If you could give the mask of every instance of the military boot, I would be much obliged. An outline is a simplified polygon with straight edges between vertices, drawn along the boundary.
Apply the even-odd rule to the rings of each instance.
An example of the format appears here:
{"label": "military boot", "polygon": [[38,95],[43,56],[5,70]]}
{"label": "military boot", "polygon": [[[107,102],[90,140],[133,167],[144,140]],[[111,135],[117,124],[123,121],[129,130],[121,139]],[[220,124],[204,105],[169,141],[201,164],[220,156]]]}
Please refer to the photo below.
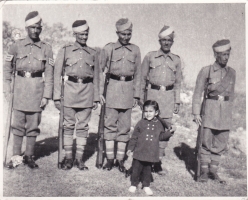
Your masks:
{"label": "military boot", "polygon": [[38,168],[39,167],[35,162],[34,160],[34,156],[29,156],[25,155],[24,158],[24,164],[27,164],[29,168],[34,169]]}
{"label": "military boot", "polygon": [[107,159],[107,163],[103,166],[103,170],[107,169],[109,172],[113,167],[114,163],[114,159]]}
{"label": "military boot", "polygon": [[65,170],[70,170],[73,166],[73,159],[71,158],[67,159],[69,158],[65,158],[63,162],[62,169]]}
{"label": "military boot", "polygon": [[75,159],[73,165],[77,167],[78,168],[80,169],[78,170],[88,170],[88,168],[82,160],[83,159],[77,160],[79,159]]}
{"label": "military boot", "polygon": [[126,172],[126,168],[124,166],[124,161],[122,160],[116,160],[116,165],[118,168],[120,172],[125,173]]}
{"label": "military boot", "polygon": [[8,169],[14,169],[13,161],[11,160],[7,163],[6,163],[5,167]]}
{"label": "military boot", "polygon": [[210,169],[209,178],[218,182],[222,184],[226,184],[226,181],[222,180],[218,175],[217,172],[219,163],[218,161],[214,161],[212,160],[210,164]]}

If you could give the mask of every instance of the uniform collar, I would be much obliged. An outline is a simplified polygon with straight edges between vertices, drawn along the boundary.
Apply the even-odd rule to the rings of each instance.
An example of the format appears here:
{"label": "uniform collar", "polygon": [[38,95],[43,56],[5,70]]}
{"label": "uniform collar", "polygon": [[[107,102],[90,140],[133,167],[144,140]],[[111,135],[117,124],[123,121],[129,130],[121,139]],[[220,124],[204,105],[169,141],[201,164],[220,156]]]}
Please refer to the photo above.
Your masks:
{"label": "uniform collar", "polygon": [[132,48],[130,43],[126,45],[122,45],[119,41],[119,40],[114,44],[114,48],[115,50],[120,48],[123,47],[124,47],[130,51],[132,51]]}
{"label": "uniform collar", "polygon": [[163,56],[166,58],[167,57],[169,57],[173,62],[173,57],[171,52],[170,52],[167,54],[166,54],[160,49],[159,49],[156,54],[155,58],[157,58]]}
{"label": "uniform collar", "polygon": [[40,48],[41,48],[41,42],[39,38],[39,41],[35,42],[32,41],[28,35],[25,39],[24,43],[25,47],[27,45],[34,45]]}
{"label": "uniform collar", "polygon": [[79,49],[83,49],[85,51],[90,54],[90,50],[89,52],[88,47],[86,44],[83,48],[76,40],[73,45],[73,49],[71,50],[75,51]]}
{"label": "uniform collar", "polygon": [[227,71],[228,70],[228,66],[227,66],[223,68],[216,62],[215,62],[213,66],[214,71],[216,71],[221,69],[225,69]]}

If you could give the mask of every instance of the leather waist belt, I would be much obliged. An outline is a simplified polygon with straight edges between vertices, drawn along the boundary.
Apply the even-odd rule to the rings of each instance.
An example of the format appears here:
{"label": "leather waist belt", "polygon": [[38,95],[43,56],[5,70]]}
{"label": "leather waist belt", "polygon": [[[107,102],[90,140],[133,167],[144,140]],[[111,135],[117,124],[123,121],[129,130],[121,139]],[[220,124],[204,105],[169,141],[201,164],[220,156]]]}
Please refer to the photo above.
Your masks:
{"label": "leather waist belt", "polygon": [[93,82],[93,78],[91,77],[87,77],[83,79],[81,78],[70,76],[68,76],[68,80],[76,83],[84,83],[84,84],[88,83]]}
{"label": "leather waist belt", "polygon": [[221,101],[229,101],[229,96],[223,96],[220,95],[216,96],[208,96],[207,99],[209,99]]}
{"label": "leather waist belt", "polygon": [[110,74],[110,78],[115,80],[122,81],[129,81],[133,80],[133,76],[119,76],[112,74]]}
{"label": "leather waist belt", "polygon": [[17,71],[17,75],[20,75],[18,76],[29,78],[42,77],[42,73],[44,73],[42,71],[38,72],[34,72],[22,71]]}
{"label": "leather waist belt", "polygon": [[166,86],[160,86],[152,84],[151,85],[151,89],[154,89],[163,91],[172,90],[174,87],[174,85]]}

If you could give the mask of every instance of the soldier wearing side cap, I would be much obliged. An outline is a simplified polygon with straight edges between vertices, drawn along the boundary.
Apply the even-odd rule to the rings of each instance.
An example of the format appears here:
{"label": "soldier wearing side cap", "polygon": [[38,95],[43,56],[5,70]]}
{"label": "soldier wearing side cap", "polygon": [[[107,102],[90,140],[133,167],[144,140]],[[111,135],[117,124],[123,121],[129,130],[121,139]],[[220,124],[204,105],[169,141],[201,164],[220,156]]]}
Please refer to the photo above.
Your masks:
{"label": "soldier wearing side cap", "polygon": [[[75,44],[67,45],[59,51],[55,64],[54,97],[55,105],[57,109],[60,109],[61,83],[60,83],[63,67],[65,67],[65,75],[69,77],[65,83],[64,92],[64,135],[63,142],[64,140],[65,157],[64,164],[62,169],[67,170],[71,169],[73,165],[77,167],[81,170],[88,170],[88,167],[84,164],[83,156],[86,144],[89,128],[88,124],[91,116],[92,109],[97,109],[97,105],[99,101],[99,73],[98,58],[96,52],[96,50],[86,45],[89,32],[89,27],[86,20],[77,20],[72,25],[73,33],[76,39]],[[73,134],[76,127],[76,153],[74,161],[72,153],[73,145]],[[63,65],[65,59],[65,66]],[[77,126],[75,126],[77,120]]]}
{"label": "soldier wearing side cap", "polygon": [[[144,99],[144,93],[147,86],[147,99],[157,101],[160,106],[160,117],[164,119],[168,124],[171,124],[173,113],[177,114],[179,112],[180,98],[180,92],[182,75],[181,66],[181,61],[179,57],[170,51],[172,45],[175,37],[173,28],[168,26],[164,26],[159,33],[158,38],[159,36],[160,49],[156,51],[149,52],[145,57],[142,63],[142,68],[141,91],[141,103]],[[164,151],[166,146],[168,142],[164,141],[159,143],[160,149],[160,161],[164,155]],[[161,162],[154,165],[154,170],[161,175],[165,174],[161,166]]]}
{"label": "soldier wearing side cap", "polygon": [[[118,41],[114,43],[110,43],[105,46],[101,52],[100,59],[100,69],[103,72],[108,72],[110,66],[110,80],[107,88],[106,101],[106,110],[105,121],[104,138],[106,142],[106,150],[107,162],[103,169],[111,170],[113,166],[115,157],[114,152],[114,143],[117,142],[116,164],[118,165],[121,172],[125,172],[125,169],[123,161],[125,154],[126,145],[129,140],[129,133],[131,125],[131,115],[132,107],[136,106],[140,97],[140,87],[141,65],[141,56],[139,47],[129,42],[132,36],[132,24],[130,20],[126,18],[121,18],[116,23]],[[100,85],[101,103],[105,101],[104,97],[102,96],[103,90],[103,85],[104,81],[102,80]]]}
{"label": "soldier wearing side cap", "polygon": [[[217,172],[218,166],[220,162],[221,156],[226,150],[232,121],[232,106],[234,98],[234,90],[236,75],[235,70],[227,65],[231,50],[230,40],[218,40],[212,47],[216,61],[211,65],[202,68],[197,77],[193,98],[193,107],[192,105],[194,119],[199,126],[203,126],[203,134],[202,145],[200,153],[200,165],[201,171],[200,182],[207,182],[209,177],[221,183],[226,183],[218,176]],[[207,88],[205,112],[204,124],[201,123],[202,119],[200,115],[202,94],[207,83]]]}
{"label": "soldier wearing side cap", "polygon": [[[15,81],[14,88],[13,115],[12,129],[13,137],[13,156],[22,155],[21,149],[24,135],[26,137],[26,148],[23,162],[33,169],[38,167],[34,160],[34,150],[36,138],[40,133],[39,126],[41,119],[41,113],[48,101],[48,99],[52,99],[53,83],[53,65],[54,65],[52,49],[50,45],[40,40],[39,36],[42,30],[42,26],[41,24],[42,20],[37,11],[33,11],[28,14],[25,19],[25,24],[27,33],[27,37],[16,41],[9,49],[7,57],[6,57],[3,71],[4,75],[4,93],[7,100],[9,102],[10,91],[11,75],[15,65],[16,67]],[[14,168],[14,167],[12,160],[6,165],[10,169]]]}

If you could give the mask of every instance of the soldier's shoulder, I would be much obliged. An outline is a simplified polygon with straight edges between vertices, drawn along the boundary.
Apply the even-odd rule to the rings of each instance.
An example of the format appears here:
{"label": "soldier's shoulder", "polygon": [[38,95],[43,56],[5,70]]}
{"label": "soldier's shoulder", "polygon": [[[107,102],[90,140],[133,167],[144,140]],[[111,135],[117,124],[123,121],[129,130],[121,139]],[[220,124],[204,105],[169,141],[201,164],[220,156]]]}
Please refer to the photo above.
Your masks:
{"label": "soldier's shoulder", "polygon": [[139,47],[139,46],[136,45],[132,43],[130,43],[131,48],[137,50],[141,49]]}
{"label": "soldier's shoulder", "polygon": [[43,41],[40,42],[48,48],[52,48],[52,46],[49,42]]}
{"label": "soldier's shoulder", "polygon": [[109,43],[108,43],[102,48],[107,49],[112,48],[115,43],[111,42]]}
{"label": "soldier's shoulder", "polygon": [[92,47],[87,46],[90,53],[91,54],[95,54],[96,53],[96,49]]}
{"label": "soldier's shoulder", "polygon": [[73,44],[71,43],[65,43],[67,44],[63,45],[62,49],[65,48],[69,48],[73,46]]}
{"label": "soldier's shoulder", "polygon": [[156,56],[157,55],[157,51],[151,51],[147,53],[146,56]]}
{"label": "soldier's shoulder", "polygon": [[171,56],[176,59],[180,59],[180,56],[176,54],[172,53],[171,52]]}
{"label": "soldier's shoulder", "polygon": [[230,69],[232,73],[236,73],[236,70],[234,68],[230,67],[229,66],[229,71]]}
{"label": "soldier's shoulder", "polygon": [[14,40],[13,41],[12,45],[20,45],[24,42],[25,38],[26,37],[22,38],[21,38]]}

